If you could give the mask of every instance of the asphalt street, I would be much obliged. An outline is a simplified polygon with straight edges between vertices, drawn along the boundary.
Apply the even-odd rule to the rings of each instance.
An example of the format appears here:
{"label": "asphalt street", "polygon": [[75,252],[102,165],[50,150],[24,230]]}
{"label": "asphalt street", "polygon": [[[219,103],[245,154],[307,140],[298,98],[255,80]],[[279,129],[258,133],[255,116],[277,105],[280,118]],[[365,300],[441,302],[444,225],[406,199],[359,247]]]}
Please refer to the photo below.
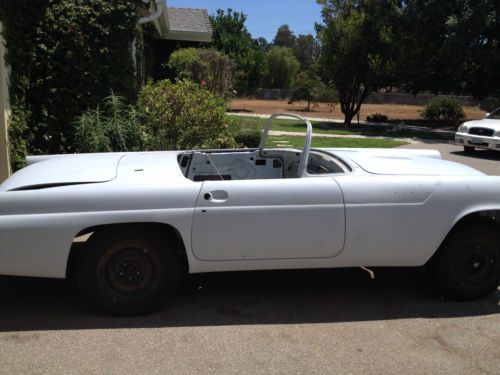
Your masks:
{"label": "asphalt street", "polygon": [[[176,298],[153,315],[130,318],[118,318],[102,316],[91,311],[81,302],[73,285],[67,281],[4,277],[0,277],[0,374],[209,374],[438,374],[500,374],[500,291],[479,301],[457,302],[444,300],[435,294],[425,272],[419,269],[375,269],[376,277],[373,281],[362,269],[230,273],[187,276]],[[483,151],[473,156],[464,155],[457,146],[437,144],[416,145],[406,147],[438,148],[445,158],[466,163],[490,174],[500,174],[500,156]]]}

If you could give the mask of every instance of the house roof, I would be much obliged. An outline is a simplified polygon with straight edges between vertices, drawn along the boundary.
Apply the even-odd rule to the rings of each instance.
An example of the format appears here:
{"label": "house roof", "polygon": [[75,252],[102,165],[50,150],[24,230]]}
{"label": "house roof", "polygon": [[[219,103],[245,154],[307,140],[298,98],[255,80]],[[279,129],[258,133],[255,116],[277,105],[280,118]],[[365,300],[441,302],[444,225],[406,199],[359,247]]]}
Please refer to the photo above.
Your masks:
{"label": "house roof", "polygon": [[206,9],[201,9],[179,8],[169,7],[167,10],[169,27],[171,31],[191,32],[212,33],[212,29],[209,17]]}
{"label": "house roof", "polygon": [[212,29],[208,13],[206,9],[177,8],[164,6],[161,16],[153,22],[156,27],[161,38],[166,39],[184,41],[211,42],[212,38]]}

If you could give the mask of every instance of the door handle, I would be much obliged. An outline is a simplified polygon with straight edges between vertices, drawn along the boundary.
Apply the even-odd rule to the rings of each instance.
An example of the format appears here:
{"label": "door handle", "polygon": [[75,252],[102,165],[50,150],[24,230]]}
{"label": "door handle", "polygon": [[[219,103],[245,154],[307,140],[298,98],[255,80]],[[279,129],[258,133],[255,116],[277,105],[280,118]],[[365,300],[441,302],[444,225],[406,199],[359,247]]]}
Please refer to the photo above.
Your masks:
{"label": "door handle", "polygon": [[225,202],[229,197],[227,191],[221,190],[216,190],[214,191],[208,192],[203,195],[203,198],[208,201],[211,201],[217,203]]}

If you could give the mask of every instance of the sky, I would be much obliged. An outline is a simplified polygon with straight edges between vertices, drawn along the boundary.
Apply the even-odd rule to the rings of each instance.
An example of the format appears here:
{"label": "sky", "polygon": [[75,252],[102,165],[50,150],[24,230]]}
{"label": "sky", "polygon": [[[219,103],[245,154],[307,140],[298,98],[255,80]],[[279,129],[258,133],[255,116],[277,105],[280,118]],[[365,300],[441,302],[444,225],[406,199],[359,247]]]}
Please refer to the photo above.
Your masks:
{"label": "sky", "polygon": [[172,7],[201,8],[207,9],[210,15],[220,8],[223,9],[231,8],[235,11],[241,11],[247,15],[247,20],[246,25],[253,38],[264,37],[270,42],[274,39],[278,27],[284,24],[288,24],[295,35],[310,33],[316,35],[314,27],[315,22],[320,22],[321,18],[321,7],[317,4],[315,0],[167,0],[167,6]]}

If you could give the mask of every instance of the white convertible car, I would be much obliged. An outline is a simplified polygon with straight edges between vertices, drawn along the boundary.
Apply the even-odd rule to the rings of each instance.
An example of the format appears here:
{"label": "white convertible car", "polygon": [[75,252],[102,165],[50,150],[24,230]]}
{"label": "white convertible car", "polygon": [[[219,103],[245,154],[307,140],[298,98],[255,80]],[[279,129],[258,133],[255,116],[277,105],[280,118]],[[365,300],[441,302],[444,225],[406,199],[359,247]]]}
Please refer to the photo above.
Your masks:
{"label": "white convertible car", "polygon": [[474,152],[476,148],[500,151],[500,108],[498,108],[491,113],[487,114],[486,118],[481,120],[468,121],[461,125],[455,135],[455,143],[464,147],[464,151],[469,153]]}
{"label": "white convertible car", "polygon": [[159,305],[175,291],[183,272],[194,273],[254,270],[383,266],[406,267],[429,265],[441,295],[461,299],[478,298],[494,291],[500,281],[500,177],[490,177],[466,166],[442,160],[437,151],[336,149],[310,149],[311,125],[308,121],[304,149],[266,147],[266,139],[275,114],[264,131],[260,148],[250,149],[65,155],[30,157],[28,165],[0,185],[0,274],[56,278],[75,277],[84,299],[99,309],[116,314],[135,314],[147,312]]}

